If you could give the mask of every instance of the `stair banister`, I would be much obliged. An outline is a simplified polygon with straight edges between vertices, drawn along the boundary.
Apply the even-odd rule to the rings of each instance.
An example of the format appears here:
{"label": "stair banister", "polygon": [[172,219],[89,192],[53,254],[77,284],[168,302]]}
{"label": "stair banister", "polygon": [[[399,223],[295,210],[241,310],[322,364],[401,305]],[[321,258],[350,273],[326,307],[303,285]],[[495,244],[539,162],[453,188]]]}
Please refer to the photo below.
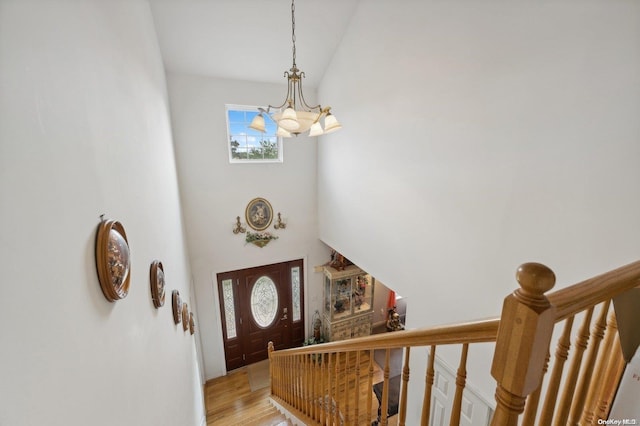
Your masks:
{"label": "stair banister", "polygon": [[555,309],[544,294],[555,286],[555,275],[548,267],[537,263],[526,263],[519,268],[516,277],[521,287],[505,298],[491,372],[497,383],[496,395],[496,409],[491,426],[517,426],[519,416],[524,410],[526,397],[540,385],[543,369],[555,322]]}
{"label": "stair banister", "polygon": [[[434,384],[434,362],[437,345],[461,345],[463,352],[456,383],[463,390],[466,380],[466,358],[468,345],[474,343],[495,342],[495,349],[491,372],[496,382],[496,408],[491,425],[496,426],[516,426],[519,420],[525,424],[565,424],[571,416],[571,422],[594,422],[607,417],[624,365],[620,343],[625,334],[617,331],[622,323],[616,308],[616,316],[611,315],[604,327],[611,298],[628,299],[631,293],[637,294],[640,284],[640,260],[549,294],[555,283],[555,274],[547,267],[537,263],[522,264],[515,275],[521,287],[505,298],[501,317],[463,323],[394,332],[279,351],[271,352],[272,399],[283,401],[309,418],[309,424],[342,424],[339,409],[344,409],[346,424],[356,424],[360,417],[371,418],[371,413],[362,413],[356,400],[344,402],[349,382],[343,374],[355,369],[360,377],[360,353],[370,358],[368,379],[362,374],[365,389],[372,389],[374,350],[404,348],[405,356],[403,365],[399,414],[400,425],[404,424],[407,397],[409,355],[411,347],[430,347],[426,372],[422,375],[425,385],[421,424],[428,425],[431,409],[431,389]],[[302,385],[294,371],[294,367],[303,369],[318,391],[298,388]],[[581,324],[576,341],[571,343],[573,319]],[[555,326],[559,333],[556,350],[552,353],[550,345]],[[450,421],[457,425],[459,417],[459,395]],[[637,324],[637,308],[624,325]],[[389,375],[388,370],[384,376],[383,393],[387,394]],[[549,383],[543,382],[548,369],[550,373]],[[369,391],[367,409],[373,405]],[[591,317],[598,318],[592,330]],[[356,391],[360,385],[358,378],[354,381]],[[570,371],[563,372],[565,362]],[[386,406],[387,401],[384,397],[381,405]],[[590,348],[588,339],[594,342]]]}

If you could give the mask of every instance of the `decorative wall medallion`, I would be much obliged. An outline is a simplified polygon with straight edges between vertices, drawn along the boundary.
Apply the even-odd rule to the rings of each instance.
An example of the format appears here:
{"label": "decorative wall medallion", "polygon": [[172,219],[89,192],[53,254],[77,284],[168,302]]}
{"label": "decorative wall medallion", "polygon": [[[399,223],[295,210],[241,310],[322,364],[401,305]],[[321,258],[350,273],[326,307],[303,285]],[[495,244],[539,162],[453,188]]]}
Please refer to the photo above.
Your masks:
{"label": "decorative wall medallion", "polygon": [[266,199],[260,198],[252,199],[247,206],[245,212],[246,220],[248,225],[255,230],[261,231],[269,227],[273,219],[273,210],[270,204]]}
{"label": "decorative wall medallion", "polygon": [[182,301],[178,290],[173,290],[172,295],[172,307],[174,320],[175,324],[179,324],[181,322],[182,312]]}
{"label": "decorative wall medallion", "polygon": [[96,238],[96,245],[95,252],[97,272],[101,288],[108,301],[113,302],[126,297],[128,293],[130,282],[130,252],[126,234],[124,228],[120,222],[113,220],[104,220],[99,223]]}
{"label": "decorative wall medallion", "polygon": [[182,316],[183,330],[186,331],[189,327],[189,314],[188,305],[187,303],[183,303],[182,308]]}
{"label": "decorative wall medallion", "polygon": [[157,308],[163,307],[165,300],[165,279],[164,275],[163,266],[161,262],[155,259],[151,264],[150,273],[150,278],[151,294],[154,306]]}
{"label": "decorative wall medallion", "polygon": [[195,332],[195,323],[193,314],[192,311],[189,315],[189,325],[190,333],[192,336]]}

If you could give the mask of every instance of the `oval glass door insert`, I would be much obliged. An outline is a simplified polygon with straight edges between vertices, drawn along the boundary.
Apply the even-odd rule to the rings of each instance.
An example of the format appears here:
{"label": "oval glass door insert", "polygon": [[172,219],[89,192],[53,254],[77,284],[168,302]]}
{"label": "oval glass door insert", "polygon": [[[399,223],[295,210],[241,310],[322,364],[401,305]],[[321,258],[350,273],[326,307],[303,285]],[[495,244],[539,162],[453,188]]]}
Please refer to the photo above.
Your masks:
{"label": "oval glass door insert", "polygon": [[272,324],[276,317],[278,308],[278,297],[276,285],[268,276],[262,276],[255,283],[251,292],[251,309],[254,320],[259,326],[265,328]]}

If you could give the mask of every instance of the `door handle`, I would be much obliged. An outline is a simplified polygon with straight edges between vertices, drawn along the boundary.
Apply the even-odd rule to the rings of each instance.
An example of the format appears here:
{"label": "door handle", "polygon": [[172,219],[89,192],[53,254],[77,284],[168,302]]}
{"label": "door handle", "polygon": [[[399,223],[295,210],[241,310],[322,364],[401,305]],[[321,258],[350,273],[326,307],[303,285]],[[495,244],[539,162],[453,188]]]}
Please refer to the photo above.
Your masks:
{"label": "door handle", "polygon": [[281,319],[280,318],[281,321],[286,320],[288,319],[288,315],[285,313]]}

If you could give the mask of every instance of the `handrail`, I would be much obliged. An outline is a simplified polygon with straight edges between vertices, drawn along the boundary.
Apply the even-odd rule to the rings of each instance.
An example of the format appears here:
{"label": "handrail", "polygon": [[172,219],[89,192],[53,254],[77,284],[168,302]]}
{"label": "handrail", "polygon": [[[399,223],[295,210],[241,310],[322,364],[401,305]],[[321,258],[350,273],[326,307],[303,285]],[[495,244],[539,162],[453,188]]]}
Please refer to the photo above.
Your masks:
{"label": "handrail", "polygon": [[499,325],[499,318],[491,318],[464,323],[406,330],[355,338],[351,339],[276,351],[272,352],[272,356],[285,356],[320,353],[394,348],[453,344],[474,343],[495,342]]}
{"label": "handrail", "polygon": [[[603,384],[591,381],[595,362],[605,356],[598,351],[605,332],[606,315],[613,298],[640,285],[640,260],[551,293],[546,294],[555,284],[555,274],[547,266],[536,263],[528,263],[520,266],[516,275],[520,287],[505,299],[501,316],[501,327],[498,335],[491,372],[497,383],[496,394],[497,407],[492,420],[492,425],[509,426],[518,424],[518,418],[524,410],[527,398],[531,395],[534,406],[538,403],[538,391],[547,368],[550,357],[550,343],[555,326],[566,320],[569,324],[563,333],[569,333],[574,316],[585,312],[577,338],[574,353],[559,406],[557,424],[565,424],[571,416],[570,424],[575,424],[585,409],[585,415],[592,416],[593,407],[584,407],[587,394]],[[557,391],[562,374],[562,365],[557,370],[554,365],[551,390],[545,403],[544,416],[551,415],[547,407],[555,405],[555,400],[548,398]],[[557,359],[560,364],[564,364],[569,343],[562,337],[558,346]],[[591,331],[591,319],[597,306],[599,311],[598,320]],[[531,409],[527,414],[534,419],[536,410]],[[610,361],[615,364],[618,355]],[[592,340],[587,353],[588,341]],[[584,365],[582,361],[586,352]]]}
{"label": "handrail", "polygon": [[590,307],[614,297],[626,291],[635,287],[640,286],[640,261],[636,261],[605,273],[564,288],[556,291],[547,295],[550,302],[556,309],[556,322],[559,322]]}
{"label": "handrail", "polygon": [[[640,260],[550,293],[555,283],[555,273],[542,264],[530,263],[521,265],[516,275],[520,287],[505,298],[501,316],[469,322],[385,333],[339,341],[277,351],[270,346],[269,354],[272,364],[272,396],[308,417],[313,424],[324,424],[325,417],[330,424],[350,424],[360,418],[357,396],[361,375],[368,389],[372,387],[374,349],[387,350],[385,365],[380,365],[384,377],[378,412],[386,413],[389,382],[389,350],[404,347],[405,358],[403,365],[399,414],[399,426],[404,426],[406,408],[406,392],[409,379],[409,355],[411,347],[430,347],[428,365],[424,378],[425,388],[421,424],[427,424],[430,411],[431,389],[434,376],[433,362],[436,348],[443,345],[462,345],[462,354],[456,378],[456,393],[451,422],[458,424],[461,397],[466,381],[467,352],[469,343],[496,342],[491,372],[496,381],[496,406],[491,425],[515,426],[526,405],[525,424],[533,424],[541,397],[542,379],[548,369],[551,355],[551,338],[557,325],[564,323],[551,371],[550,381],[542,409],[544,419],[551,419],[563,375],[563,365],[567,359],[570,346],[569,339],[574,318],[585,311],[581,319],[582,324],[558,405],[558,422],[565,423],[570,416],[572,424],[582,419],[603,418],[611,402],[617,381],[622,373],[621,352],[616,344],[622,335],[617,333],[614,312],[608,313],[613,298],[640,285]],[[360,352],[368,359],[368,376],[360,370]],[[379,418],[381,426],[387,426],[386,416]],[[592,314],[597,320],[590,332]],[[356,374],[351,382],[346,374]],[[371,407],[371,394],[365,406]],[[592,343],[586,351],[590,334]],[[580,368],[584,352],[584,369]],[[356,407],[349,406],[352,397]],[[370,411],[363,416],[367,419],[371,416]]]}

